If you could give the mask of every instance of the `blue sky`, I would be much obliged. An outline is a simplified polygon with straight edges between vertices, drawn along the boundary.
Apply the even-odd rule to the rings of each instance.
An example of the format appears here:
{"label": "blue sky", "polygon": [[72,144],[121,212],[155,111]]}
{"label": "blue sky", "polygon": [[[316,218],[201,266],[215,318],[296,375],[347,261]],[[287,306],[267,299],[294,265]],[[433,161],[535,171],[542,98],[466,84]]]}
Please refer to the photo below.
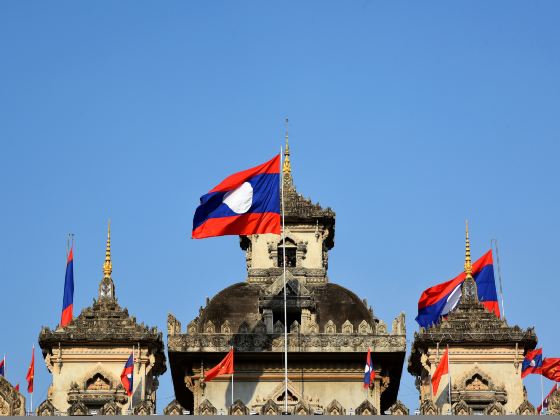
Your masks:
{"label": "blue sky", "polygon": [[[558,184],[560,84],[558,1],[526,1],[321,1],[75,2],[5,1],[0,4],[0,197],[2,289],[0,353],[8,354],[8,379],[23,384],[31,350],[42,325],[56,326],[60,316],[65,264],[66,234],[75,233],[75,310],[91,305],[101,278],[107,219],[112,219],[114,280],[120,303],[140,320],[165,330],[167,312],[172,312],[187,325],[208,296],[245,277],[244,257],[236,236],[198,241],[190,240],[191,219],[199,198],[226,175],[270,159],[282,146],[284,117],[289,116],[294,179],[299,191],[337,212],[335,247],[330,255],[329,278],[368,299],[377,315],[389,323],[401,310],[407,314],[408,338],[412,339],[418,297],[424,288],[453,277],[463,268],[465,218],[470,219],[473,256],[477,259],[498,237],[508,323],[535,327],[546,356],[560,356],[560,344],[555,316],[560,203]],[[51,376],[38,356],[34,402],[44,401]],[[419,400],[411,376],[405,371],[398,397],[414,410]],[[159,411],[174,397],[168,372],[160,380]],[[534,375],[526,379],[531,402],[539,404],[541,380]]]}

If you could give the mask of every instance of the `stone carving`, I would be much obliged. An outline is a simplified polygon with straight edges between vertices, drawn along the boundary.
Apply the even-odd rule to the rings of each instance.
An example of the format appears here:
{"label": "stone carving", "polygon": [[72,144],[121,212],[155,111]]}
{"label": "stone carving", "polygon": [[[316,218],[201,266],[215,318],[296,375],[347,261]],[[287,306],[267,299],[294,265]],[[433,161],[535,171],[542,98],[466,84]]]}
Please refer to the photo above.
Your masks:
{"label": "stone carving", "polygon": [[357,415],[377,415],[377,410],[370,401],[366,399],[356,408],[355,413]]}
{"label": "stone carving", "polygon": [[84,403],[80,401],[76,401],[68,408],[67,413],[70,416],[84,416],[88,415],[88,410]]}
{"label": "stone carving", "polygon": [[327,406],[326,413],[328,415],[345,415],[346,411],[339,402],[335,399]]}
{"label": "stone carving", "polygon": [[169,403],[164,409],[163,411],[164,415],[183,415],[184,408],[179,403],[175,398],[174,400]]}
{"label": "stone carving", "polygon": [[473,412],[469,405],[462,399],[461,398],[458,402],[453,405],[452,410],[453,415],[471,415],[474,413]]}
{"label": "stone carving", "polygon": [[226,320],[221,326],[221,333],[224,334],[230,334],[231,332],[231,328],[230,324],[228,320]]}
{"label": "stone carving", "polygon": [[181,332],[181,324],[173,314],[169,313],[168,314],[167,323],[167,327],[168,335],[173,335],[182,333]]}
{"label": "stone carving", "polygon": [[290,329],[290,333],[300,334],[300,326],[297,320],[296,320],[291,324]]}
{"label": "stone carving", "polygon": [[216,408],[212,405],[208,399],[206,399],[199,405],[198,410],[198,415],[215,415],[218,413],[217,412]]}
{"label": "stone carving", "polygon": [[266,326],[262,320],[259,320],[256,324],[253,331],[254,331],[255,334],[260,334],[258,335],[266,334]]}
{"label": "stone carving", "polygon": [[299,401],[294,407],[293,412],[294,415],[308,415],[312,414],[310,407],[304,402],[303,401]]}
{"label": "stone carving", "polygon": [[86,381],[85,389],[89,391],[107,391],[111,389],[111,382],[100,373],[96,373],[95,375]]}
{"label": "stone carving", "polygon": [[382,320],[379,320],[376,330],[377,334],[387,334],[388,332],[386,323]]}
{"label": "stone carving", "polygon": [[329,320],[325,325],[324,330],[325,334],[335,334],[336,332],[336,326],[332,320]]}
{"label": "stone carving", "polygon": [[198,333],[198,323],[196,319],[195,319],[188,324],[187,329],[187,333],[190,335],[194,335]]}
{"label": "stone carving", "polygon": [[456,401],[463,400],[468,404],[474,404],[478,405],[491,402],[495,400],[504,405],[507,401],[507,393],[503,384],[495,384],[487,373],[486,373],[475,363],[474,367],[455,382],[452,392],[452,400]]}
{"label": "stone carving", "polygon": [[319,334],[319,324],[316,322],[312,321],[308,324],[307,329],[307,333],[310,334]]}
{"label": "stone carving", "polygon": [[147,399],[143,400],[134,406],[133,410],[133,414],[136,415],[142,416],[143,415],[150,415],[154,413],[155,411],[155,406],[153,402],[149,399]]}
{"label": "stone carving", "polygon": [[345,334],[352,334],[353,332],[353,327],[352,322],[351,324],[349,320],[347,320],[343,323],[342,328],[342,333]]}
{"label": "stone carving", "polygon": [[100,413],[101,415],[110,416],[121,415],[121,409],[117,403],[113,401],[112,401],[103,405],[103,406]]}
{"label": "stone carving", "polygon": [[549,395],[548,399],[548,403],[547,414],[550,415],[560,415],[560,390],[556,390]]}
{"label": "stone carving", "polygon": [[250,411],[248,407],[239,399],[234,402],[234,403],[229,409],[229,415],[249,415]]}
{"label": "stone carving", "polygon": [[214,334],[216,332],[214,323],[211,321],[207,321],[204,325],[204,333],[210,334]]}
{"label": "stone carving", "polygon": [[484,414],[487,415],[505,415],[505,411],[503,406],[500,402],[494,401],[488,405],[484,410]]}
{"label": "stone carving", "polygon": [[370,333],[370,327],[366,320],[364,320],[359,324],[358,329],[358,333],[361,334],[366,334]]}
{"label": "stone carving", "polygon": [[405,415],[405,416],[409,415],[409,409],[399,400],[398,400],[389,408],[389,412],[393,415]]}
{"label": "stone carving", "polygon": [[37,416],[54,416],[56,411],[56,409],[52,403],[49,399],[45,399],[37,408]]}
{"label": "stone carving", "polygon": [[516,415],[536,415],[537,411],[535,407],[526,399],[525,399],[516,410]]}
{"label": "stone carving", "polygon": [[0,376],[0,415],[10,416],[14,416],[25,415],[25,398],[6,380],[4,376]]}
{"label": "stone carving", "polygon": [[245,334],[249,332],[249,326],[247,322],[245,321],[244,321],[240,324],[239,329],[239,333]]}
{"label": "stone carving", "polygon": [[430,416],[440,415],[440,411],[439,409],[431,399],[424,399],[421,404],[420,407],[420,414],[423,415],[432,415]]}
{"label": "stone carving", "polygon": [[273,330],[275,334],[283,334],[284,332],[284,327],[283,323],[279,320],[274,324]]}
{"label": "stone carving", "polygon": [[263,415],[277,415],[281,414],[278,405],[271,399],[269,399],[261,408],[260,414]]}
{"label": "stone carving", "polygon": [[392,325],[392,329],[391,334],[402,335],[406,335],[406,325],[405,314],[402,312],[393,320]]}

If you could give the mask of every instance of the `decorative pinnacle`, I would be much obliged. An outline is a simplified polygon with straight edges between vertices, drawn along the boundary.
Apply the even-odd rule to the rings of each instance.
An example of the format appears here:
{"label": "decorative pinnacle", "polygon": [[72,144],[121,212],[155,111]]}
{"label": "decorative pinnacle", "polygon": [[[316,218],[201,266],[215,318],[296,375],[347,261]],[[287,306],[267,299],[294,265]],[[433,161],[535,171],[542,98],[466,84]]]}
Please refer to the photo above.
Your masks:
{"label": "decorative pinnacle", "polygon": [[109,219],[108,227],[108,231],[106,245],[106,252],[105,261],[103,265],[103,269],[104,277],[110,278],[111,276],[112,271],[111,250],[110,224],[110,220]]}
{"label": "decorative pinnacle", "polygon": [[472,277],[472,265],[471,261],[470,242],[469,237],[468,220],[466,220],[466,236],[465,257],[465,262],[464,267],[465,273],[468,277]]}
{"label": "decorative pinnacle", "polygon": [[291,175],[291,168],[290,157],[289,144],[288,127],[288,123],[289,121],[287,117],[285,120],[285,125],[286,129],[285,134],[285,142],[286,144],[284,154],[283,173],[289,175]]}

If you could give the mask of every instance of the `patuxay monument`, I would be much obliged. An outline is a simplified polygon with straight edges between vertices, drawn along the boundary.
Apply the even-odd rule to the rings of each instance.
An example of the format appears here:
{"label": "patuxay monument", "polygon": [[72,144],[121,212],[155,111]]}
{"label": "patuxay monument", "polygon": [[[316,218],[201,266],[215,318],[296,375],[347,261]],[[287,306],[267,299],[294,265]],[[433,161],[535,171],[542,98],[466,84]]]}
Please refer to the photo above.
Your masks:
{"label": "patuxay monument", "polygon": [[[285,243],[273,233],[240,237],[240,245],[245,254],[248,275],[245,281],[229,286],[210,299],[197,317],[189,322],[183,332],[180,322],[172,315],[168,317],[168,353],[176,399],[184,408],[197,414],[215,414],[229,411],[235,414],[281,414],[287,398],[289,414],[379,414],[395,404],[406,350],[405,314],[398,315],[390,326],[376,317],[366,301],[341,285],[331,282],[327,275],[329,250],[334,247],[335,227],[335,213],[329,208],[323,208],[300,195],[293,184],[289,151],[286,146],[283,174],[285,201]],[[230,376],[217,378],[209,383],[202,382],[203,370],[213,366],[222,359],[231,346],[236,350],[234,395],[231,401]],[[286,282],[288,341],[288,396],[284,388],[284,329],[283,247],[285,247],[287,274]],[[367,349],[371,348],[376,376],[369,389],[363,390],[364,363]]]}
{"label": "patuxay monument", "polygon": [[[405,315],[395,307],[395,318],[389,323],[377,318],[369,302],[328,277],[329,252],[335,245],[335,212],[303,197],[296,189],[293,181],[289,149],[287,144],[281,173],[285,205],[285,237],[273,234],[240,236],[239,245],[245,256],[247,275],[242,281],[228,286],[207,301],[195,318],[182,323],[172,313],[167,316],[167,353],[170,375],[161,379],[172,381],[176,399],[158,411],[168,415],[258,414],[263,415],[293,415],[407,415],[411,411],[397,399],[407,348]],[[109,226],[102,275],[96,299],[66,326],[42,327],[38,338],[45,364],[53,377],[46,398],[36,409],[36,415],[156,415],[156,394],[161,376],[168,370],[162,332],[139,322],[119,305],[112,275],[111,239]],[[414,332],[406,370],[415,378],[419,397],[417,415],[536,414],[536,408],[529,401],[521,377],[521,364],[527,351],[536,348],[537,338],[534,329],[508,325],[507,321],[487,310],[479,300],[472,269],[469,238],[467,233],[463,280],[459,302],[440,322]],[[0,375],[0,415],[25,415],[25,398]],[[431,381],[447,348],[451,386],[444,392],[434,395]],[[235,353],[235,381],[229,373],[205,382],[205,373],[221,361],[232,347]],[[122,367],[132,353],[134,362],[132,395],[128,396],[121,382]],[[369,349],[371,353],[375,377],[364,390],[364,363]],[[548,414],[560,414],[560,393],[556,390],[549,397]],[[284,263],[287,268],[285,284],[283,274]],[[287,346],[287,371],[284,357]],[[284,326],[284,304],[287,322]]]}

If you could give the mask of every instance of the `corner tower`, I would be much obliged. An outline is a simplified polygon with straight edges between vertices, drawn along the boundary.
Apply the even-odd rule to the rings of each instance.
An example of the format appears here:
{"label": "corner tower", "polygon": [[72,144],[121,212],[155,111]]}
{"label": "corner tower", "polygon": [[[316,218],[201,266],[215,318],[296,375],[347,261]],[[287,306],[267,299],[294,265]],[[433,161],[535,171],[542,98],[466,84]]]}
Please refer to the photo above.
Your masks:
{"label": "corner tower", "polygon": [[[526,395],[521,377],[521,365],[525,352],[534,348],[538,340],[532,327],[524,330],[517,326],[509,326],[505,319],[501,319],[492,312],[488,311],[479,300],[476,282],[473,275],[470,251],[470,242],[467,222],[464,271],[466,276],[461,286],[461,296],[457,305],[440,323],[427,328],[422,328],[415,333],[407,369],[416,379],[417,387],[420,393],[420,410],[422,414],[520,414],[527,404]],[[447,346],[449,350],[449,369],[451,380],[451,389],[449,393],[448,380],[440,382],[439,391],[432,392],[431,379]]]}
{"label": "corner tower", "polygon": [[[137,323],[135,317],[131,317],[126,308],[121,308],[117,300],[114,282],[112,278],[111,239],[109,225],[107,239],[103,275],[98,288],[98,298],[94,300],[93,305],[85,309],[65,327],[58,326],[55,330],[43,326],[39,338],[39,342],[47,368],[52,373],[52,383],[48,390],[47,399],[41,403],[37,409],[37,415],[52,415],[56,414],[79,415],[101,414],[108,415],[124,414],[131,407],[134,414],[155,414],[156,391],[158,387],[158,376],[164,373],[166,369],[162,335],[155,327],[151,328]],[[134,373],[133,394],[130,400],[120,380],[121,372],[134,347]]]}
{"label": "corner tower", "polygon": [[[334,246],[335,214],[330,208],[324,208],[299,194],[293,183],[290,150],[287,137],[282,178],[285,214],[285,241],[280,235],[264,234],[240,237],[241,248],[246,252],[247,280],[229,286],[210,299],[195,319],[188,323],[186,331],[182,331],[180,322],[170,313],[168,320],[168,351],[177,403],[195,414],[244,413],[276,414],[284,410],[284,401],[288,400],[288,411],[292,414],[307,414],[382,413],[395,403],[406,349],[405,319],[402,313],[393,321],[391,332],[383,321],[375,317],[367,302],[343,286],[331,282],[327,276],[329,250]],[[204,371],[216,365],[229,349],[231,344],[235,350],[235,373],[233,399],[230,376],[218,377],[207,383],[203,382]],[[285,396],[284,381],[284,283],[283,279],[284,249],[286,258],[286,297],[288,337],[288,392]],[[362,387],[367,349],[371,348],[375,379],[367,391]]]}

